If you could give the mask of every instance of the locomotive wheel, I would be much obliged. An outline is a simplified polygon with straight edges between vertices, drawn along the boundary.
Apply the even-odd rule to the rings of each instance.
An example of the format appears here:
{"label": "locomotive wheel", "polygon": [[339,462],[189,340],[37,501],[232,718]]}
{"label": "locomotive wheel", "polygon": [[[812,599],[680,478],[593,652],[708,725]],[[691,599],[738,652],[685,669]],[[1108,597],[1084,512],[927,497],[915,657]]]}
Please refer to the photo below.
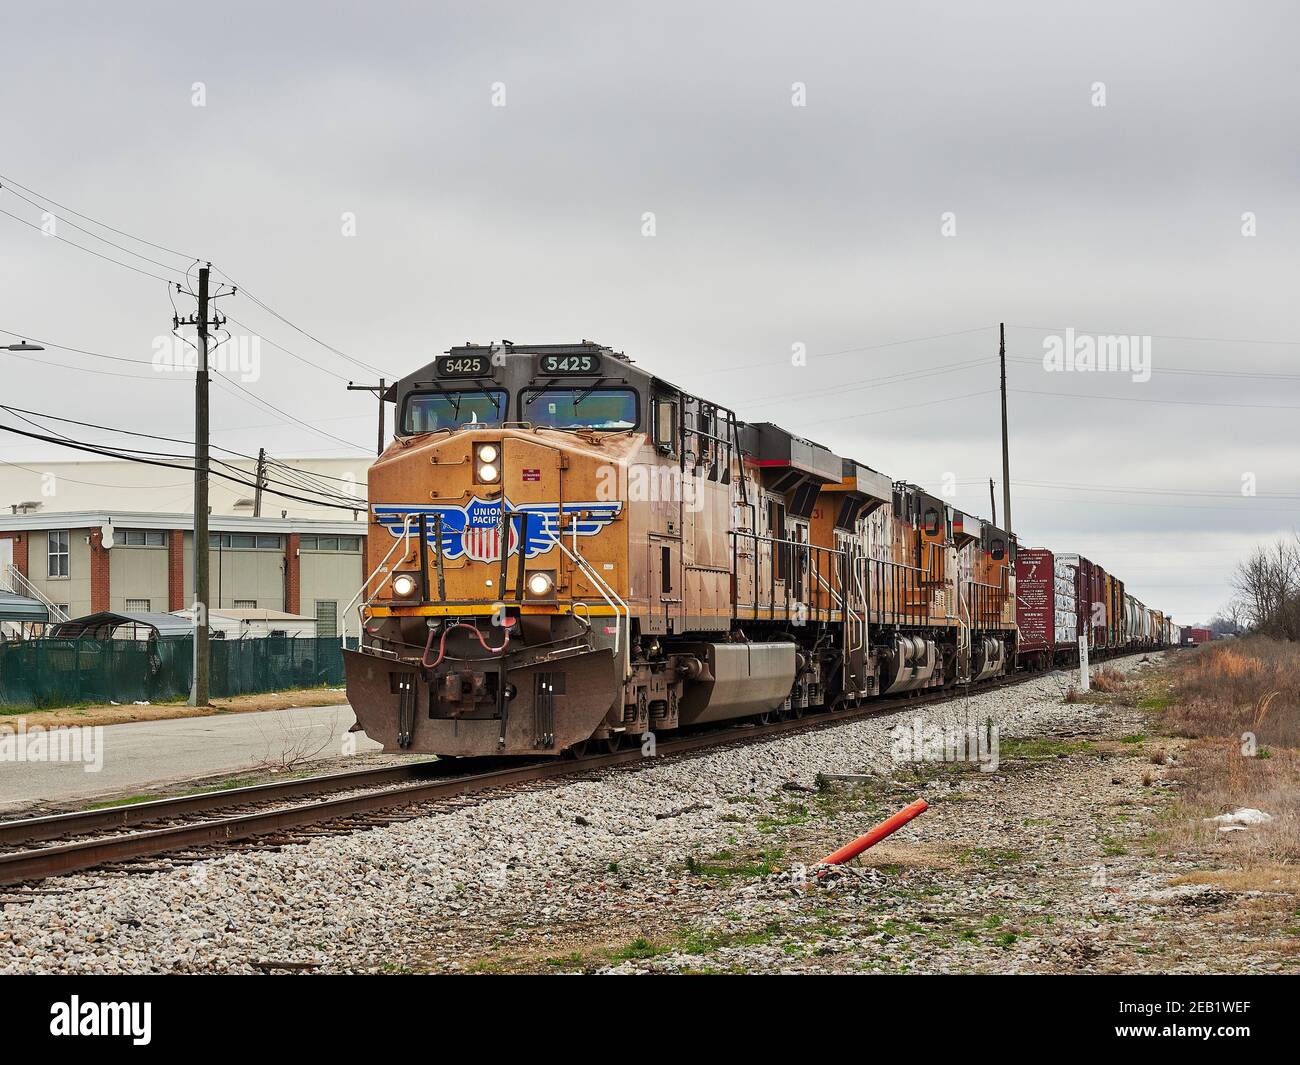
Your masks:
{"label": "locomotive wheel", "polygon": [[573,759],[581,759],[587,756],[590,740],[583,740],[573,744],[564,752],[564,756]]}
{"label": "locomotive wheel", "polygon": [[601,740],[595,741],[596,748],[599,753],[610,754],[618,753],[625,745],[625,734],[621,733],[610,733],[610,735]]}
{"label": "locomotive wheel", "polygon": [[754,716],[754,720],[760,725],[764,726],[773,722],[779,715],[779,711],[769,711]]}

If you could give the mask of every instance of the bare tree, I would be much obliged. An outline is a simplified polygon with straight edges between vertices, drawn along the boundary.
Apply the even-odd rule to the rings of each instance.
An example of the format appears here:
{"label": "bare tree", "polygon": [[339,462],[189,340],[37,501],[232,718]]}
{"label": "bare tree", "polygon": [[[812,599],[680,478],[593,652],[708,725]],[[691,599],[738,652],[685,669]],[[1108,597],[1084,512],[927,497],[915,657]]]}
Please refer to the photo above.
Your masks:
{"label": "bare tree", "polygon": [[1300,640],[1300,535],[1289,540],[1281,539],[1270,545],[1258,547],[1248,559],[1239,565],[1233,579],[1233,586],[1237,596],[1236,609],[1251,628],[1266,634],[1293,641]]}

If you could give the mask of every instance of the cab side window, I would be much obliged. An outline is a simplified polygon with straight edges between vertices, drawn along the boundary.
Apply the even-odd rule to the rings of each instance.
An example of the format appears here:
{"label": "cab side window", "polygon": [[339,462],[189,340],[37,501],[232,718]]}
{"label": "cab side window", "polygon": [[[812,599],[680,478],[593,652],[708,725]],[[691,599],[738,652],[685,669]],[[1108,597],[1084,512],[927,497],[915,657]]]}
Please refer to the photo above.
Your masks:
{"label": "cab side window", "polygon": [[662,396],[655,396],[652,405],[652,439],[657,449],[664,454],[673,454],[677,451],[679,432],[679,414],[677,401],[673,398]]}

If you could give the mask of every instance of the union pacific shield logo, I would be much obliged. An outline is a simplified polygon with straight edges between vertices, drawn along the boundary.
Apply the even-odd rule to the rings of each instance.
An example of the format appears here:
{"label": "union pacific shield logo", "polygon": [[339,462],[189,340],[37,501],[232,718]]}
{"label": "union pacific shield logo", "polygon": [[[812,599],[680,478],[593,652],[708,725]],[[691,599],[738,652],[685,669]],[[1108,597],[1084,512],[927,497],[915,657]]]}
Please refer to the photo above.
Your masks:
{"label": "union pacific shield logo", "polygon": [[[481,501],[477,497],[464,508],[465,526],[461,539],[463,553],[472,561],[486,562],[501,559],[501,508],[499,503]],[[513,520],[508,527],[509,545],[508,554],[513,555],[518,551],[518,530]]]}
{"label": "union pacific shield logo", "polygon": [[[463,506],[375,504],[372,508],[375,520],[396,538],[401,536],[406,515],[412,515],[411,532],[416,535],[418,516],[422,511],[426,516],[428,542],[433,544],[437,535],[435,516],[441,516],[441,547],[444,559],[454,560],[463,557],[473,561],[490,562],[502,558],[502,538],[501,501],[474,498]],[[517,554],[522,547],[525,557],[530,559],[552,550],[561,534],[568,546],[573,547],[573,538],[593,536],[613,521],[621,511],[623,502],[581,501],[558,503],[531,503],[515,506],[507,499],[505,505],[509,518],[505,523],[507,557]]]}

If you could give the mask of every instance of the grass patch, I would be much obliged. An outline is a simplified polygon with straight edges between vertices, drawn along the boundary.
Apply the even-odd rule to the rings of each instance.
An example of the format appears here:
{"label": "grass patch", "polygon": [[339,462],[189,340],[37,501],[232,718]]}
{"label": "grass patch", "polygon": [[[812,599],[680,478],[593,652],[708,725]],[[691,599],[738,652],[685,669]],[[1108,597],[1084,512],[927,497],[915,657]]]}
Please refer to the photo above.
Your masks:
{"label": "grass patch", "polygon": [[118,799],[108,800],[90,804],[83,808],[87,811],[93,811],[140,804],[159,800],[166,797],[156,794],[141,794]]}
{"label": "grass patch", "polygon": [[643,937],[639,937],[610,955],[615,960],[645,960],[672,952],[672,948],[667,946],[655,944]]}
{"label": "grass patch", "polygon": [[743,932],[736,932],[693,930],[683,935],[678,944],[678,950],[682,953],[696,955],[708,954],[725,948],[764,945],[771,942],[783,932],[782,924],[778,921],[767,922],[762,929]]}
{"label": "grass patch", "polygon": [[1020,851],[1013,849],[974,847],[968,847],[961,850],[958,855],[959,863],[967,865],[982,865],[995,866],[1017,864],[1023,860],[1023,855]]}
{"label": "grass patch", "polygon": [[773,832],[779,828],[803,824],[811,820],[812,816],[807,806],[801,804],[785,803],[776,814],[767,814],[761,815],[756,819],[755,824],[759,831],[766,834]]}
{"label": "grass patch", "polygon": [[579,952],[575,951],[567,955],[559,957],[554,957],[545,959],[545,964],[554,968],[580,968],[584,966],[585,962],[584,956]]}
{"label": "grass patch", "polygon": [[1006,738],[999,741],[999,755],[1000,759],[1017,758],[1037,761],[1068,757],[1073,754],[1086,753],[1093,750],[1092,741],[1055,738]]}
{"label": "grass patch", "polygon": [[769,849],[754,853],[736,854],[727,850],[720,851],[704,859],[688,856],[686,863],[687,872],[695,876],[726,881],[764,877],[779,871],[783,855],[781,849]]}

